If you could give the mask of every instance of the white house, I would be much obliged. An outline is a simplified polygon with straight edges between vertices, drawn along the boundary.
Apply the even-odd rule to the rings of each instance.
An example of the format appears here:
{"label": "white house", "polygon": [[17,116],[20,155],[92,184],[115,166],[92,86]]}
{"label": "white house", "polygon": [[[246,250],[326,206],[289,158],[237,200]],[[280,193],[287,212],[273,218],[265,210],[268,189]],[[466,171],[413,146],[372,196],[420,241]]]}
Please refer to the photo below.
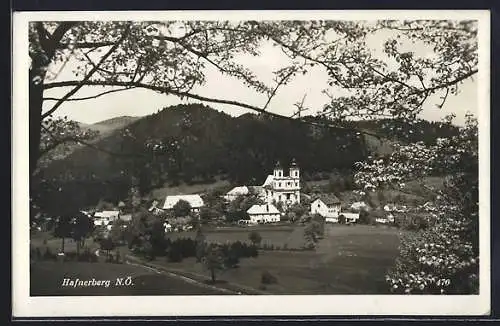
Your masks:
{"label": "white house", "polygon": [[342,214],[346,219],[346,223],[354,223],[358,221],[359,219],[359,213],[347,212],[342,212]]}
{"label": "white house", "polygon": [[163,208],[164,210],[168,210],[173,208],[178,201],[183,200],[189,203],[193,212],[199,212],[200,208],[204,206],[204,204],[203,200],[200,195],[194,194],[190,195],[181,195],[167,196],[164,203]]}
{"label": "white house", "polygon": [[158,207],[159,202],[156,200],[154,200],[148,210],[150,212],[154,215],[160,215],[163,211],[164,210]]}
{"label": "white house", "polygon": [[250,191],[248,187],[246,186],[237,186],[239,187],[235,187],[228,192],[226,194],[224,197],[227,201],[231,201],[235,200],[238,196],[245,196],[250,194]]}
{"label": "white house", "polygon": [[167,232],[171,232],[173,229],[172,225],[170,223],[166,222],[162,225],[164,226],[164,231]]}
{"label": "white house", "polygon": [[100,219],[94,219],[94,225],[97,226],[105,226],[109,224],[109,221],[104,219],[98,218]]}
{"label": "white house", "polygon": [[281,214],[275,206],[271,204],[264,204],[262,205],[254,205],[247,210],[247,214],[249,215],[251,223],[260,223],[279,222]]}
{"label": "white house", "polygon": [[341,209],[341,202],[336,196],[332,195],[321,195],[312,201],[311,206],[311,214],[318,214],[325,218],[325,222],[329,222],[336,223],[338,222],[338,217],[340,213]]}
{"label": "white house", "polygon": [[387,204],[386,204],[383,209],[387,212],[391,212],[396,211],[397,207],[395,204],[391,203]]}
{"label": "white house", "polygon": [[121,221],[130,222],[132,219],[132,214],[124,214],[119,216],[121,217],[119,218]]}
{"label": "white house", "polygon": [[112,222],[120,218],[120,212],[118,211],[103,211],[99,212],[95,212],[94,217],[94,225],[98,226],[102,226],[107,225],[111,222]]}
{"label": "white house", "polygon": [[116,210],[111,210],[113,211],[105,211],[97,212],[94,214],[94,218],[103,219],[105,219],[109,221],[113,221],[119,218],[120,214],[120,211]]}
{"label": "white house", "polygon": [[369,210],[370,207],[364,202],[354,202],[351,206],[350,208],[353,210],[357,211],[364,210]]}

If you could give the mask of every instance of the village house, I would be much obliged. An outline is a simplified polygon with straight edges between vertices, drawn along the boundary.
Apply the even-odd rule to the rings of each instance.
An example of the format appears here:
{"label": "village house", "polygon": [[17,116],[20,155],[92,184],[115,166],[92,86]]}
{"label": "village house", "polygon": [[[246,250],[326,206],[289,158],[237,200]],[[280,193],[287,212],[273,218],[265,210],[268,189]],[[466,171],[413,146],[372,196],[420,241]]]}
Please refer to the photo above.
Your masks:
{"label": "village house", "polygon": [[119,219],[120,217],[120,211],[116,210],[110,210],[112,211],[107,211],[95,212],[93,218],[94,216],[94,225],[100,226],[107,225],[111,222],[113,222]]}
{"label": "village house", "polygon": [[148,211],[152,213],[154,215],[159,215],[165,211],[159,207],[158,206],[159,202],[156,200],[154,200],[151,204],[151,205],[148,209]]}
{"label": "village house", "polygon": [[181,200],[183,200],[189,203],[193,212],[199,212],[199,211],[204,205],[204,204],[203,200],[200,195],[196,194],[193,194],[189,195],[182,195],[166,196],[165,202],[163,206],[163,210],[168,210],[173,209],[174,206]]}
{"label": "village house", "polygon": [[237,186],[239,187],[235,187],[225,194],[224,199],[230,202],[231,201],[235,200],[237,197],[242,196],[246,196],[250,194],[250,190],[249,187],[245,186]]}
{"label": "village house", "polygon": [[365,202],[361,201],[362,202],[354,202],[350,207],[350,209],[357,212],[363,210],[367,211],[371,209],[370,208]]}
{"label": "village house", "polygon": [[320,195],[313,200],[311,204],[311,214],[318,214],[325,218],[325,222],[337,223],[339,215],[341,211],[341,201],[334,195]]}
{"label": "village house", "polygon": [[281,215],[280,211],[272,204],[268,204],[258,205],[254,205],[247,210],[247,214],[248,214],[250,218],[250,222],[254,224],[261,223],[266,223],[279,222]]}
{"label": "village house", "polygon": [[355,223],[359,220],[359,216],[360,214],[356,212],[342,212],[342,214],[346,219],[346,223]]}

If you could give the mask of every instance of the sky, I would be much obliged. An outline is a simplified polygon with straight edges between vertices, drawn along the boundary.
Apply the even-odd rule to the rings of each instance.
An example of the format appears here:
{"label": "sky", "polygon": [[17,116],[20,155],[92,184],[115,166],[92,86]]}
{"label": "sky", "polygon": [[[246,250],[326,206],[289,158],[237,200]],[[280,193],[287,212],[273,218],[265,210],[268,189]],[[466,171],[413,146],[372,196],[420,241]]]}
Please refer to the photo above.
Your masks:
{"label": "sky", "polygon": [[[197,103],[192,100],[183,100],[171,95],[159,94],[150,90],[138,89],[108,94],[95,99],[80,101],[70,101],[63,103],[54,115],[59,116],[66,116],[70,119],[89,124],[120,116],[144,116],[157,112],[165,107],[182,103]],[[303,115],[313,115],[322,109],[329,99],[322,91],[327,86],[327,75],[325,70],[317,66],[304,75],[296,76],[291,83],[281,88],[268,106],[269,111],[290,117],[297,108],[293,105],[304,98],[304,107],[309,108]],[[473,79],[467,79],[459,88],[459,93],[454,96],[448,96],[447,100],[441,109],[436,106],[442,102],[439,93],[428,98],[424,104],[420,117],[432,121],[438,121],[450,113],[456,113],[455,124],[462,125],[467,111],[477,115],[478,96],[477,81]],[[223,75],[214,68],[206,68],[206,83],[193,89],[194,93],[204,96],[241,102],[260,107],[264,105],[267,100],[265,96],[256,92],[243,84],[235,78]],[[257,57],[248,56],[240,56],[237,60],[242,63],[255,73],[257,77],[271,85],[272,71],[279,69],[286,64],[287,59],[281,51],[269,44],[263,44],[260,49],[261,55]],[[231,115],[236,116],[252,111],[235,106],[208,103],[213,108]],[[91,96],[111,88],[93,87],[83,87],[72,97],[82,97]],[[385,35],[377,35],[367,41],[367,45],[376,52],[380,52]],[[58,76],[57,80],[74,80],[71,61]],[[46,90],[44,97],[61,97],[70,89],[64,88]],[[334,95],[343,95],[343,90],[333,87],[329,92]],[[426,49],[420,48],[412,48],[417,55],[426,55]],[[48,109],[56,102],[50,101],[44,101],[44,110]]]}

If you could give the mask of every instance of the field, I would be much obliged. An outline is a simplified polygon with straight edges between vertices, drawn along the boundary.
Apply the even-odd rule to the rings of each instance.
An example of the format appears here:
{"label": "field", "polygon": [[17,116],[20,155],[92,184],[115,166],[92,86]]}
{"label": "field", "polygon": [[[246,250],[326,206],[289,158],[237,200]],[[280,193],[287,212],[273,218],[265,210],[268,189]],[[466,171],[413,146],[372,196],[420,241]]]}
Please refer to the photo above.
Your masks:
{"label": "field", "polygon": [[[30,268],[30,296],[84,296],[89,295],[98,296],[103,295],[108,296],[131,295],[208,295],[221,294],[221,292],[192,284],[180,279],[157,273],[142,267],[124,264],[73,262],[60,263],[59,262],[34,262]],[[110,286],[80,287],[62,286],[63,281],[66,277],[72,280],[89,280],[110,281]],[[133,282],[130,286],[116,285],[116,278],[126,278],[130,276]]]}
{"label": "field", "polygon": [[[257,258],[242,259],[239,268],[225,271],[218,277],[225,281],[259,289],[261,285],[261,275],[265,270],[277,277],[278,283],[266,286],[266,291],[275,294],[386,294],[385,274],[392,265],[398,253],[399,237],[399,230],[384,227],[327,225],[325,237],[320,243],[316,251],[260,251]],[[163,259],[159,259],[158,264],[198,274],[208,274],[200,264],[196,264],[194,259],[190,258],[180,263],[168,263]],[[221,237],[221,232],[216,235]]]}
{"label": "field", "polygon": [[[257,258],[242,258],[239,267],[221,272],[217,278],[224,282],[245,288],[259,289],[271,294],[386,294],[385,274],[393,265],[398,252],[400,230],[383,226],[368,226],[360,225],[350,226],[326,224],[324,239],[319,242],[315,251],[260,250]],[[31,265],[32,295],[108,295],[160,294],[204,294],[214,290],[201,287],[164,275],[155,274],[148,270],[124,264],[68,262],[64,263],[50,262],[36,262]],[[303,243],[303,227],[281,226],[254,226],[256,227],[222,228],[204,232],[208,241],[248,241],[248,234],[255,229],[262,235],[263,242],[284,248],[285,243],[288,248],[300,248]],[[60,282],[66,277],[93,278],[110,278],[130,276],[134,277],[137,286],[131,288],[95,289],[76,289],[60,288]],[[167,262],[165,257],[158,257],[153,263],[174,272],[189,276],[199,280],[209,276],[203,265],[196,263],[194,258],[188,258],[179,263]],[[44,236],[33,237],[31,245],[51,248],[54,252],[60,247],[61,239],[49,239],[43,244]],[[267,272],[276,277],[278,283],[262,286],[261,282],[262,272]],[[195,232],[168,233],[171,239],[182,237],[195,237]],[[74,242],[66,240],[66,252],[75,250]],[[91,248],[98,248],[89,238],[87,245]],[[122,248],[122,254],[126,254],[126,248]]]}
{"label": "field", "polygon": [[[253,231],[257,231],[262,237],[261,245],[272,245],[276,247],[301,248],[304,242],[303,227],[286,225],[272,226],[257,226],[235,227],[220,228],[208,230],[204,233],[207,241],[212,242],[217,242],[221,243],[238,241],[250,243],[249,238],[249,234]],[[167,238],[174,240],[181,238],[189,238],[194,239],[196,235],[196,231],[191,231],[187,232],[177,232],[167,233]]]}

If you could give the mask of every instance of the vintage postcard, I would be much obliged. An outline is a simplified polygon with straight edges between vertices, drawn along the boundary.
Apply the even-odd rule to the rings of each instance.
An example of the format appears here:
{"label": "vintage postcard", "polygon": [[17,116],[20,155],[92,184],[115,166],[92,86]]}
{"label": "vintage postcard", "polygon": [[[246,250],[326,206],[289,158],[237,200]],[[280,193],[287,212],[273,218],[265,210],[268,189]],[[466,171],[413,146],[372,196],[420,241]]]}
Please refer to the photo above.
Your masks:
{"label": "vintage postcard", "polygon": [[13,203],[12,226],[13,250],[13,316],[18,317],[202,316],[315,315],[391,316],[420,315],[485,315],[490,313],[490,185],[489,173],[490,19],[488,11],[359,11],[15,12],[13,18]]}

